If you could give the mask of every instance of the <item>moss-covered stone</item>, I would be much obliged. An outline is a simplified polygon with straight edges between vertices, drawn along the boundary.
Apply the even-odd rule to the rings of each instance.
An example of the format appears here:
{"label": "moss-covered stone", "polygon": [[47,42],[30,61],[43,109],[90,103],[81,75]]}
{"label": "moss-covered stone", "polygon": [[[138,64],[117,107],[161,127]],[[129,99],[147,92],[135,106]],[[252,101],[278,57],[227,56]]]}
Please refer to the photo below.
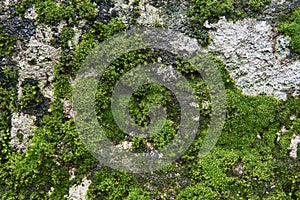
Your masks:
{"label": "moss-covered stone", "polygon": [[[200,159],[198,153],[206,133],[210,115],[209,96],[205,83],[193,66],[183,59],[162,51],[147,49],[131,52],[118,58],[107,70],[104,78],[99,81],[96,102],[99,122],[108,129],[108,137],[117,144],[123,141],[132,142],[134,152],[142,152],[154,148],[160,148],[170,142],[178,127],[179,108],[171,93],[166,88],[155,86],[146,86],[135,92],[130,103],[130,111],[137,124],[144,126],[149,124],[149,111],[156,102],[166,107],[168,119],[163,131],[148,139],[132,137],[118,129],[114,121],[110,108],[111,93],[115,82],[127,71],[140,64],[156,63],[159,57],[165,66],[171,65],[184,75],[196,91],[197,99],[202,107],[199,112],[203,120],[195,140],[187,152],[167,168],[154,174],[159,178],[151,180],[153,174],[139,175],[116,171],[104,166],[89,153],[82,143],[78,134],[73,120],[66,117],[63,107],[65,99],[71,99],[71,79],[75,77],[80,65],[93,48],[109,37],[125,29],[125,25],[119,19],[113,19],[108,24],[94,20],[94,4],[90,1],[75,1],[58,4],[51,1],[23,1],[19,9],[26,10],[32,3],[37,6],[39,22],[56,25],[59,21],[72,19],[61,32],[59,45],[63,48],[60,61],[55,65],[55,98],[50,105],[50,113],[45,113],[40,121],[29,146],[25,154],[14,152],[10,149],[10,115],[15,109],[17,73],[12,67],[1,68],[0,86],[0,123],[1,137],[0,198],[5,199],[65,199],[71,186],[79,183],[85,177],[92,181],[86,196],[91,199],[169,199],[173,198],[184,199],[295,199],[300,198],[299,161],[288,157],[287,152],[292,134],[299,133],[300,103],[299,98],[290,97],[284,102],[267,95],[255,96],[245,96],[235,86],[223,62],[210,55],[220,71],[226,88],[228,106],[226,123],[215,149],[206,157]],[[232,19],[253,12],[257,12],[270,1],[200,1],[194,1],[193,22],[196,28],[203,25],[206,19],[218,19],[222,14]],[[77,17],[91,20],[87,29],[81,37],[75,49],[70,49],[67,42],[74,37],[73,26]],[[23,88],[23,106],[39,103],[38,85],[25,84]],[[12,53],[14,41],[11,37],[8,42],[4,39],[0,48],[1,56],[6,56]],[[278,137],[278,131],[286,126],[287,131]],[[291,116],[295,116],[296,120],[291,120]],[[4,38],[10,38],[4,33]],[[53,12],[58,15],[53,17]],[[75,177],[71,178],[73,172]]]}

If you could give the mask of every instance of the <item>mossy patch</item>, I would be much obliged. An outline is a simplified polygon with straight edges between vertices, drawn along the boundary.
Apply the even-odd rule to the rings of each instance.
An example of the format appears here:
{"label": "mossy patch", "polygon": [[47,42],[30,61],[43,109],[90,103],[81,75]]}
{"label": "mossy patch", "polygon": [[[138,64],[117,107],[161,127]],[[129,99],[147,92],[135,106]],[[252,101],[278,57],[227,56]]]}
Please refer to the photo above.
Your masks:
{"label": "mossy patch", "polygon": [[[146,126],[149,122],[149,109],[158,102],[166,108],[168,120],[162,132],[148,139],[130,137],[115,125],[110,110],[111,93],[115,82],[127,71],[139,64],[154,63],[161,57],[164,65],[171,65],[184,75],[195,90],[200,105],[205,105],[198,110],[203,120],[195,140],[187,152],[166,169],[155,173],[160,179],[154,183],[148,175],[142,176],[116,171],[104,166],[89,153],[80,140],[73,120],[66,117],[63,110],[63,100],[71,98],[71,88],[70,80],[75,77],[80,65],[91,51],[104,40],[125,29],[125,25],[117,18],[107,24],[91,20],[91,27],[80,39],[79,43],[74,50],[69,49],[67,44],[74,34],[71,24],[63,29],[60,39],[60,44],[63,48],[61,59],[55,67],[55,99],[50,105],[51,112],[44,115],[40,121],[25,155],[10,151],[9,144],[10,115],[15,108],[17,73],[14,68],[6,67],[1,70],[0,105],[1,112],[0,117],[1,139],[0,195],[2,199],[65,199],[71,186],[80,182],[84,176],[92,180],[87,196],[91,199],[168,199],[172,198],[185,199],[293,199],[300,198],[299,160],[294,160],[288,157],[287,152],[292,134],[299,133],[300,99],[289,97],[285,103],[270,96],[245,96],[235,86],[226,69],[224,63],[210,55],[221,73],[226,89],[228,106],[226,124],[216,146],[208,156],[201,159],[198,154],[207,131],[210,114],[209,102],[210,98],[204,81],[192,66],[182,58],[162,51],[147,49],[131,52],[117,59],[107,70],[104,78],[99,81],[96,97],[98,118],[102,125],[109,130],[108,135],[116,144],[125,140],[132,141],[134,151],[139,152],[147,151],[150,143],[154,144],[152,148],[159,148],[170,142],[178,127],[179,108],[170,91],[165,88],[156,86],[146,86],[135,93],[130,101],[130,111],[137,124]],[[231,14],[241,17],[236,1],[193,1],[197,9],[193,15],[200,18],[194,22],[202,26],[205,19],[216,19],[221,15]],[[38,85],[29,85],[24,88],[25,105],[35,104],[38,100]],[[52,20],[47,10],[40,6],[41,23],[55,24],[60,20],[73,18],[73,14],[61,15]],[[241,5],[243,12],[257,11],[269,1],[246,1]],[[71,4],[54,4],[47,0],[54,10],[70,6],[76,11],[81,9]],[[284,125],[289,130],[277,139],[277,133]],[[93,19],[94,15],[85,15],[85,9],[91,9],[83,6],[81,17]],[[70,171],[75,168],[75,179],[70,180]],[[2,45],[3,52],[13,52]],[[291,120],[290,116],[296,116],[297,120]],[[168,182],[166,177],[171,177],[172,181]],[[54,187],[52,194],[47,193]],[[176,179],[171,176],[176,172]]]}
{"label": "mossy patch", "polygon": [[11,152],[10,141],[11,118],[10,120],[11,115],[16,109],[17,89],[16,87],[18,79],[18,69],[14,65],[11,59],[11,54],[13,53],[14,47],[16,40],[16,38],[8,35],[0,25],[0,59],[2,63],[0,65],[0,135],[0,163],[3,163],[7,161]]}
{"label": "mossy patch", "polygon": [[291,37],[291,41],[290,46],[293,51],[299,54],[300,52],[300,38],[299,34],[300,30],[300,7],[298,7],[291,13],[293,14],[285,15],[282,17],[282,21],[279,25],[279,30],[285,34],[286,35]]}

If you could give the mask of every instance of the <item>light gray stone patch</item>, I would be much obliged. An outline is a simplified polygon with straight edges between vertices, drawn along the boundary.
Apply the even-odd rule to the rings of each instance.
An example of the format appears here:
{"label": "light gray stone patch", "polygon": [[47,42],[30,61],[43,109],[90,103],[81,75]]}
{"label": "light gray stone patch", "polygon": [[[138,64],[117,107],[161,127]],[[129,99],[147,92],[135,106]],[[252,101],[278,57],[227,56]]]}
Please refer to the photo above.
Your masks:
{"label": "light gray stone patch", "polygon": [[28,19],[35,20],[37,18],[37,14],[35,8],[35,7],[33,4],[32,7],[29,8],[25,13],[24,17]]}
{"label": "light gray stone patch", "polygon": [[148,0],[141,0],[139,3],[140,12],[140,16],[137,21],[138,23],[146,26],[150,26],[156,24],[154,23],[158,23],[163,24],[163,20],[161,16],[162,15],[161,10],[151,5]]}
{"label": "light gray stone patch", "polygon": [[289,156],[295,159],[297,159],[297,152],[298,144],[300,144],[300,136],[295,134],[294,133],[292,140],[291,138],[291,143],[289,149],[288,147],[289,152]]}
{"label": "light gray stone patch", "polygon": [[170,65],[164,67],[162,66],[160,66],[157,70],[157,74],[162,76],[163,81],[165,82],[169,82],[176,81],[178,78],[178,76],[174,68]]}
{"label": "light gray stone patch", "polygon": [[119,18],[123,20],[124,23],[128,24],[130,20],[130,14],[133,10],[133,6],[134,0],[129,0],[127,4],[125,1],[126,0],[115,0],[114,7],[112,8],[110,8],[109,13],[116,12],[118,14]]}
{"label": "light gray stone patch", "polygon": [[272,95],[279,99],[286,100],[288,91],[292,90],[299,91],[300,87],[300,62],[291,60],[286,57],[290,54],[288,47],[290,39],[281,35],[277,36],[275,32],[272,31],[273,27],[266,21],[261,21],[254,19],[248,19],[240,20],[235,23],[227,20],[223,16],[217,23],[213,24],[205,23],[216,30],[210,32],[212,43],[207,49],[211,52],[217,53],[219,58],[223,59],[229,70],[231,77],[235,80],[237,87],[241,89],[245,95],[256,95],[263,94]]}
{"label": "light gray stone patch", "polygon": [[64,99],[63,102],[64,103],[63,110],[64,114],[66,114],[66,117],[70,118],[74,118],[74,112],[73,107],[71,103],[68,99]]}
{"label": "light gray stone patch", "polygon": [[127,150],[132,150],[132,142],[125,141],[116,146],[117,148]]}
{"label": "light gray stone patch", "polygon": [[85,176],[82,180],[81,184],[77,185],[77,184],[72,186],[69,191],[69,196],[66,197],[70,200],[86,200],[86,194],[88,190],[89,185],[93,182],[92,181],[87,179]]}
{"label": "light gray stone patch", "polygon": [[42,94],[49,99],[53,99],[54,97],[53,85],[52,85],[54,77],[54,66],[58,61],[60,57],[61,49],[51,46],[50,42],[54,34],[51,30],[51,28],[46,26],[41,25],[37,28],[35,36],[32,36],[28,44],[25,44],[25,48],[21,46],[23,45],[19,45],[19,54],[13,58],[18,64],[20,71],[18,87],[18,98],[20,99],[22,95],[22,90],[21,86],[23,81],[27,79],[33,79],[39,82]]}
{"label": "light gray stone patch", "polygon": [[27,114],[19,113],[13,113],[12,116],[11,120],[11,124],[12,128],[11,129],[11,138],[12,136],[11,144],[13,148],[14,149],[15,149],[19,152],[25,152],[27,147],[29,146],[31,137],[33,136],[33,131],[36,127],[35,124],[36,118],[35,116],[31,116]]}

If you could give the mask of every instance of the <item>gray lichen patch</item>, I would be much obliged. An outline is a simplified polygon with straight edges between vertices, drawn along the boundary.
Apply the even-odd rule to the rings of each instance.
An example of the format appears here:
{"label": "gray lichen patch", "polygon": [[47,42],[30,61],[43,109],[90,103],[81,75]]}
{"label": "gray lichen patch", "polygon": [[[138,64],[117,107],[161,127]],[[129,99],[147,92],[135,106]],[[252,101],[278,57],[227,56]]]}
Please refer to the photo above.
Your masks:
{"label": "gray lichen patch", "polygon": [[161,17],[161,10],[151,5],[148,0],[142,0],[139,2],[140,16],[137,20],[138,23],[147,26],[152,25],[156,23],[158,23],[162,24],[163,22],[162,18]]}
{"label": "gray lichen patch", "polygon": [[19,54],[13,58],[18,64],[20,71],[19,81],[18,94],[19,100],[22,95],[22,90],[21,86],[23,81],[27,79],[33,79],[39,82],[42,94],[46,97],[50,99],[54,98],[53,88],[52,84],[54,76],[54,65],[59,61],[61,49],[51,46],[51,40],[54,34],[49,27],[40,25],[37,29],[35,36],[32,37],[27,45],[26,43],[24,48],[21,44],[18,46],[19,50]]}
{"label": "gray lichen patch", "polygon": [[27,147],[29,146],[31,137],[33,136],[33,131],[36,127],[35,124],[36,118],[35,116],[31,116],[27,114],[19,113],[13,113],[11,120],[11,127],[12,125],[11,131],[11,135],[12,139],[11,142],[12,148],[17,150],[19,152],[25,152]]}
{"label": "gray lichen patch", "polygon": [[63,102],[63,111],[67,118],[74,118],[74,111],[73,107],[71,103],[68,99],[64,99]]}
{"label": "gray lichen patch", "polygon": [[35,20],[37,18],[37,14],[35,8],[35,7],[33,4],[32,7],[30,7],[27,11],[26,13],[25,11],[25,18]]}
{"label": "gray lichen patch", "polygon": [[185,27],[188,21],[187,12],[188,8],[190,7],[189,2],[180,0],[170,2],[164,1],[160,1],[142,0],[137,3],[132,0],[127,1],[121,0],[116,0],[114,6],[114,7],[110,9],[110,13],[116,12],[121,19],[127,24],[131,23],[130,22],[130,18],[134,15],[138,16],[136,20],[137,23],[144,26],[166,26],[174,30],[178,30],[183,31],[188,28]]}
{"label": "gray lichen patch", "polygon": [[300,90],[300,62],[286,58],[289,53],[288,47],[289,39],[282,36],[277,36],[275,32],[272,31],[272,27],[268,21],[261,21],[254,19],[246,19],[237,21],[236,23],[228,21],[224,17],[216,23],[208,26],[215,28],[215,31],[210,31],[212,43],[209,47],[209,51],[221,54],[218,56],[223,59],[229,69],[231,76],[236,82],[237,87],[241,89],[245,95],[257,95],[261,94],[274,95],[276,98],[285,100],[287,98],[287,94],[292,90],[292,94],[296,95],[296,91]]}
{"label": "gray lichen patch", "polygon": [[86,198],[86,194],[88,190],[89,185],[93,182],[92,181],[87,179],[85,176],[82,180],[81,184],[78,185],[74,185],[70,188],[69,193],[68,199],[73,200],[85,200]]}
{"label": "gray lichen patch", "polygon": [[289,156],[295,159],[297,159],[297,152],[298,146],[300,143],[300,136],[295,134],[294,133],[292,140],[291,138],[291,143],[289,149],[288,147],[289,152]]}

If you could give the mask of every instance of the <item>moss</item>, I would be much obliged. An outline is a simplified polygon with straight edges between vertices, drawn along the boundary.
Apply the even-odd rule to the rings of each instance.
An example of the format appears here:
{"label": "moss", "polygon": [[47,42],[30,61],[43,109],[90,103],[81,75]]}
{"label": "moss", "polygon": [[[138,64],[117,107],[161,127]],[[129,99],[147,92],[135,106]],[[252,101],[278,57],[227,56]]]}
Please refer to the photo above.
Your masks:
{"label": "moss", "polygon": [[11,121],[11,115],[16,109],[16,105],[15,105],[17,97],[17,92],[16,87],[18,79],[18,69],[14,65],[14,64],[11,60],[11,55],[13,52],[16,38],[11,36],[6,33],[4,29],[0,25],[0,60],[4,61],[0,68],[0,139],[1,137],[0,146],[0,163],[5,163],[8,159],[11,152],[10,142],[11,136],[10,137]]}
{"label": "moss", "polygon": [[87,19],[94,19],[96,16],[96,5],[92,3],[88,0],[84,0],[82,1],[77,1],[77,3],[76,7],[78,11],[79,15],[80,18]]}
{"label": "moss", "polygon": [[61,43],[63,47],[67,47],[68,45],[68,41],[69,41],[74,37],[75,33],[74,29],[69,27],[66,27],[62,29],[61,36]]}
{"label": "moss", "polygon": [[59,4],[52,0],[45,0],[47,1],[42,1],[35,3],[36,9],[37,15],[38,13],[37,21],[41,23],[51,24],[55,24],[64,19],[68,19],[74,15],[74,8],[71,6],[65,6],[61,4]]}
{"label": "moss", "polygon": [[198,40],[201,45],[205,46],[209,44],[209,37],[207,29],[202,26],[207,19],[210,22],[216,22],[221,16],[225,16],[228,20],[235,20],[243,18],[247,16],[253,17],[258,13],[262,12],[265,7],[272,1],[268,0],[248,0],[244,1],[240,0],[235,1],[233,0],[224,0],[220,1],[216,0],[190,0],[192,5],[192,9],[187,13],[190,18],[190,27],[193,32],[193,34]]}
{"label": "moss", "polygon": [[282,21],[279,25],[279,30],[285,34],[286,35],[291,37],[291,41],[290,46],[293,51],[297,53],[300,53],[300,38],[299,34],[300,30],[300,7],[296,7],[292,14],[285,16],[284,15]]}
{"label": "moss", "polygon": [[26,84],[22,87],[22,93],[21,102],[19,104],[20,109],[22,110],[27,107],[31,105],[32,106],[39,106],[39,103],[42,101],[38,94],[39,94],[40,89],[38,84],[34,85]]}
{"label": "moss", "polygon": [[7,34],[1,25],[0,26],[0,57],[2,57],[9,56],[12,52],[14,48],[14,45],[16,41],[16,38],[11,36]]}
{"label": "moss", "polygon": [[[129,199],[135,199],[132,197],[143,196],[139,194],[144,192],[143,191],[139,189],[139,187],[138,183],[132,175],[126,173],[113,171],[111,172],[108,170],[102,169],[101,171],[97,171],[95,174],[93,182],[89,188],[89,190],[87,196],[91,199],[124,199],[127,195],[131,193]],[[135,191],[135,194],[131,192]],[[139,192],[136,191],[139,190]]]}

